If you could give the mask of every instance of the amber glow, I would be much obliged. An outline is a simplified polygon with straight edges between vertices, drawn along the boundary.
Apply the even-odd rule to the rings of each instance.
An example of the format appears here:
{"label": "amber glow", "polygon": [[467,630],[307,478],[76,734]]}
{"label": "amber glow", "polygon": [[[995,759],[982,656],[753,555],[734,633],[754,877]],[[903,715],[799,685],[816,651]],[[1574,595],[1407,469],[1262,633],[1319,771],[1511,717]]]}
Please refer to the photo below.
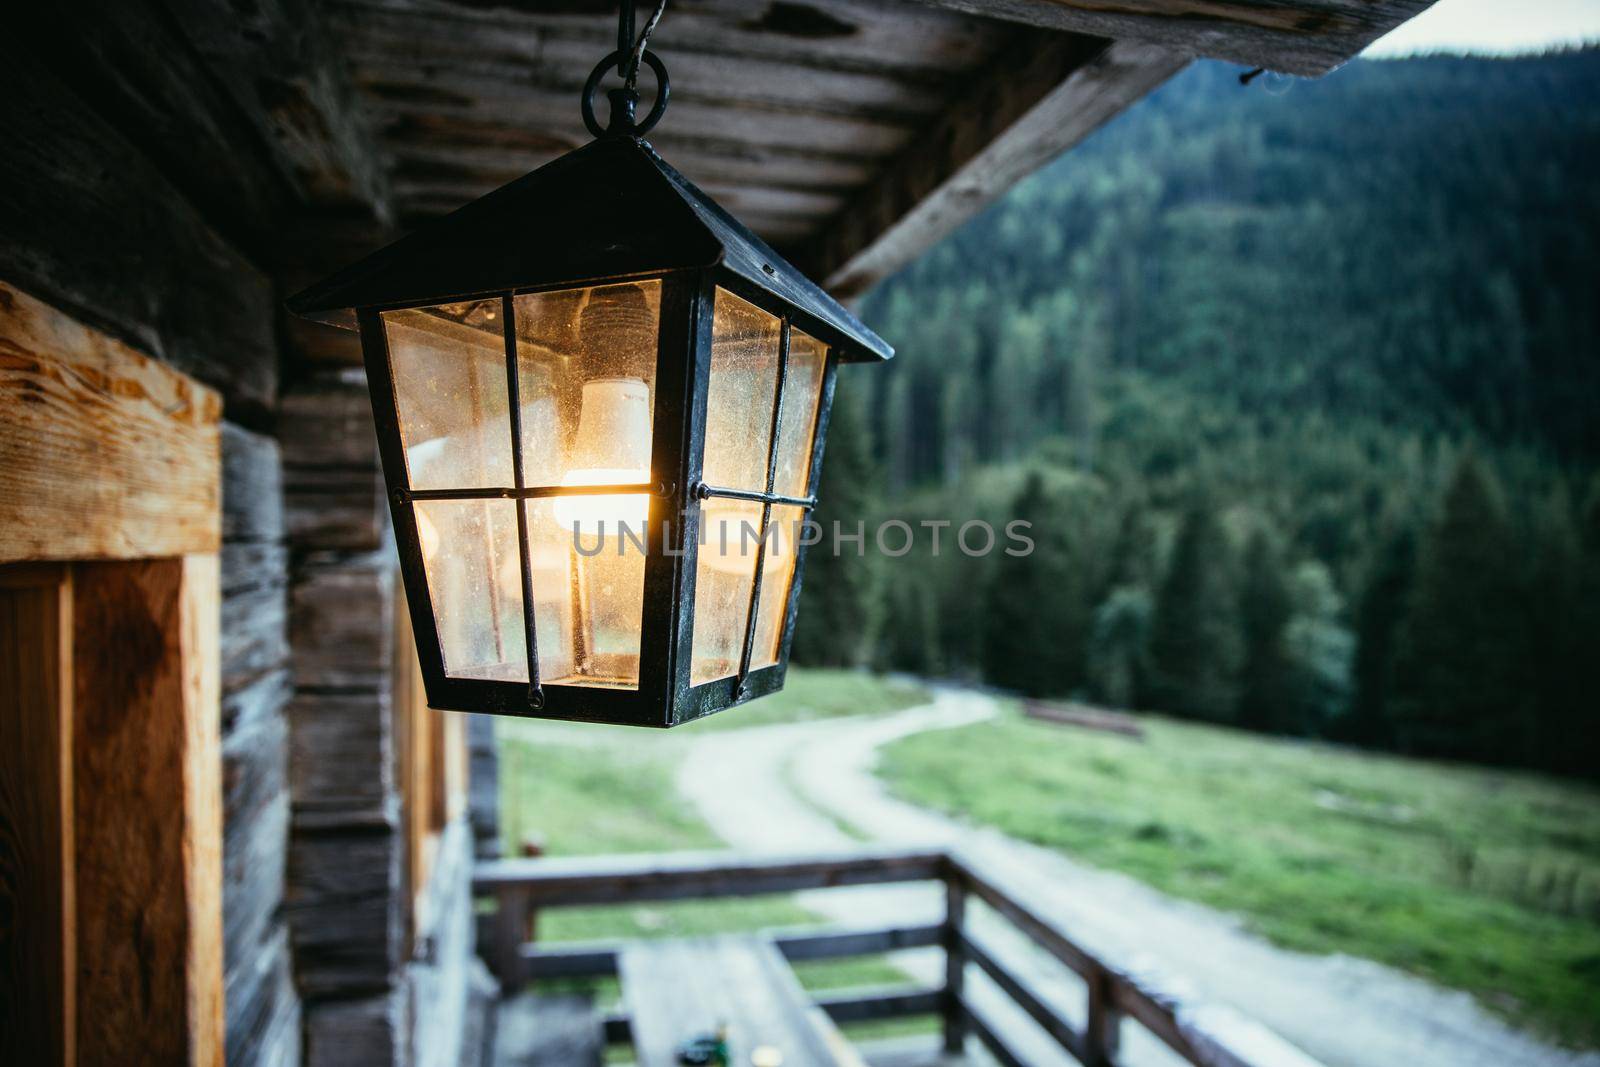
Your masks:
{"label": "amber glow", "polygon": [[441,546],[441,540],[437,527],[429,517],[425,514],[418,512],[416,517],[420,544],[425,561],[430,564],[436,560]]}
{"label": "amber glow", "polygon": [[[585,383],[572,465],[560,483],[565,486],[586,486],[639,484],[649,482],[650,428],[649,389],[640,378],[602,378]],[[623,526],[637,538],[642,538],[648,507],[647,495],[604,495],[557,497],[554,510],[558,522],[578,536],[618,536]]]}

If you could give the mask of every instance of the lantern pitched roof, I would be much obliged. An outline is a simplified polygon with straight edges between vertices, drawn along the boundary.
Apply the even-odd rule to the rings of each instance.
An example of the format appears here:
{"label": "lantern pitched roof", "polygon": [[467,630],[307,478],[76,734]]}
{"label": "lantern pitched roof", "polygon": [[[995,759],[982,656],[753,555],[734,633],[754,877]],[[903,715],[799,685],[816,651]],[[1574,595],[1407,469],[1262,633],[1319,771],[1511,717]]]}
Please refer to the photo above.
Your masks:
{"label": "lantern pitched roof", "polygon": [[852,314],[657,155],[647,142],[633,137],[605,137],[573,151],[431,223],[294,296],[287,304],[294,313],[338,325],[354,326],[353,309],[449,302],[510,291],[663,271],[721,266],[826,324],[841,335],[845,360],[890,359],[894,350]]}

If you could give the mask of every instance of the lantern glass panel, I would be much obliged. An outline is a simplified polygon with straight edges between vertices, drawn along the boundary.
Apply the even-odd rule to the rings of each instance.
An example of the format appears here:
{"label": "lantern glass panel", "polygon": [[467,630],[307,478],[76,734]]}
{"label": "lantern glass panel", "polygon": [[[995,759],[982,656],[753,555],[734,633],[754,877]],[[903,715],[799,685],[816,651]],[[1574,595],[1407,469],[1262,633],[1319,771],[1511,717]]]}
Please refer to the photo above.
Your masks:
{"label": "lantern glass panel", "polygon": [[766,489],[772,407],[776,391],[781,324],[778,318],[718,287],[715,297],[702,478],[707,485],[762,491]]}
{"label": "lantern glass panel", "polygon": [[[520,295],[514,298],[525,485],[539,487],[646,484],[652,482],[652,424],[661,291],[660,280]],[[639,683],[648,493],[557,496],[528,502],[530,550],[541,680],[546,684],[636,689]]]}
{"label": "lantern glass panel", "polygon": [[697,559],[691,669],[691,685],[698,685],[737,673],[742,654],[749,610],[762,509],[761,503],[714,497],[703,504]]}
{"label": "lantern glass panel", "polygon": [[504,341],[499,299],[383,313],[398,417],[411,488],[430,490],[508,486],[513,483]]}
{"label": "lantern glass panel", "polygon": [[808,494],[813,440],[826,363],[827,349],[823,343],[800,330],[792,328],[779,428],[778,451],[774,492],[782,496],[803,497]]}
{"label": "lantern glass panel", "polygon": [[[609,533],[603,539],[581,522],[575,541],[570,516],[564,514],[568,501],[557,498],[527,502],[537,643],[542,684],[634,689],[639,685],[642,605],[646,537],[641,525],[618,537]],[[601,497],[574,498],[586,504]]]}
{"label": "lantern glass panel", "polygon": [[775,505],[772,509],[768,532],[767,548],[763,558],[762,579],[751,664],[753,670],[778,663],[784,632],[789,594],[795,570],[798,541],[805,515],[802,508],[786,505]]}
{"label": "lantern glass panel", "polygon": [[446,673],[450,677],[522,682],[528,678],[515,502],[504,500],[433,500],[414,503],[414,515]]}
{"label": "lantern glass panel", "polygon": [[[777,385],[781,323],[778,318],[718,287],[715,296],[702,477],[707,485],[765,491],[772,415]],[[763,508],[760,503],[713,497],[701,503],[701,525],[696,568],[696,588],[690,672],[692,686],[737,674],[744,646]]]}

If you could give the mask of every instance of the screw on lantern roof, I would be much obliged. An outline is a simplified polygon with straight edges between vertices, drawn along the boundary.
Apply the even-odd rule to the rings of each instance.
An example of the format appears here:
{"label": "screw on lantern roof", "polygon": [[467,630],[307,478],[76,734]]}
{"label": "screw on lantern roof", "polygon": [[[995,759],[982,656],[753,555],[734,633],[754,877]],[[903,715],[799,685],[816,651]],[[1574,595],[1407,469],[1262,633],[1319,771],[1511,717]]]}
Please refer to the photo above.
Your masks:
{"label": "screw on lantern roof", "polygon": [[[406,597],[429,703],[440,708],[655,726],[674,725],[782,688],[807,544],[800,527],[812,511],[838,365],[888,359],[890,346],[658,156],[642,136],[659,122],[670,92],[665,66],[645,45],[663,5],[634,39],[632,4],[623,4],[618,47],[591,72],[582,97],[583,119],[597,140],[426,226],[292,298],[294,312],[360,330]],[[607,128],[598,127],[591,100],[612,68],[622,76]],[[639,67],[658,78],[655,104],[637,121]]]}

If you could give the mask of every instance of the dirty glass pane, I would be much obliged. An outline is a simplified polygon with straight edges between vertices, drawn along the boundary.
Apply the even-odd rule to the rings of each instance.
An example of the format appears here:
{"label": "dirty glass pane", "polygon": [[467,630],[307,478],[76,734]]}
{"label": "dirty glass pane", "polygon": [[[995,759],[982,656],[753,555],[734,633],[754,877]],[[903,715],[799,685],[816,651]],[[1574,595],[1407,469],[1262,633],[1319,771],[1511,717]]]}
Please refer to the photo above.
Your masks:
{"label": "dirty glass pane", "polygon": [[419,501],[414,506],[422,554],[447,675],[451,677],[520,682],[528,680],[515,504],[507,500]]}
{"label": "dirty glass pane", "polygon": [[791,329],[789,355],[782,401],[774,491],[780,496],[805,497],[809,479],[813,435],[826,362],[827,348],[821,342],[797,329]]}
{"label": "dirty glass pane", "polygon": [[[648,281],[517,296],[514,300],[525,483],[531,487],[651,484],[652,425],[661,282]],[[528,502],[540,671],[544,684],[632,688],[638,687],[648,494],[569,495]]]}
{"label": "dirty glass pane", "polygon": [[703,481],[712,486],[765,490],[772,414],[778,363],[780,323],[777,318],[720,288],[716,291],[703,463]]}
{"label": "dirty glass pane", "polygon": [[480,488],[513,485],[505,353],[500,299],[494,299],[383,313],[399,424],[412,489]]}
{"label": "dirty glass pane", "polygon": [[762,584],[757,612],[755,638],[750,669],[754,670],[775,664],[778,660],[781,647],[789,592],[795,569],[795,555],[804,517],[803,509],[791,506],[773,506],[770,520],[766,553],[763,559]]}
{"label": "dirty glass pane", "polygon": [[762,504],[714,497],[703,503],[696,569],[695,605],[692,641],[691,684],[695,685],[736,674],[742,654],[757,552],[759,544]]}

